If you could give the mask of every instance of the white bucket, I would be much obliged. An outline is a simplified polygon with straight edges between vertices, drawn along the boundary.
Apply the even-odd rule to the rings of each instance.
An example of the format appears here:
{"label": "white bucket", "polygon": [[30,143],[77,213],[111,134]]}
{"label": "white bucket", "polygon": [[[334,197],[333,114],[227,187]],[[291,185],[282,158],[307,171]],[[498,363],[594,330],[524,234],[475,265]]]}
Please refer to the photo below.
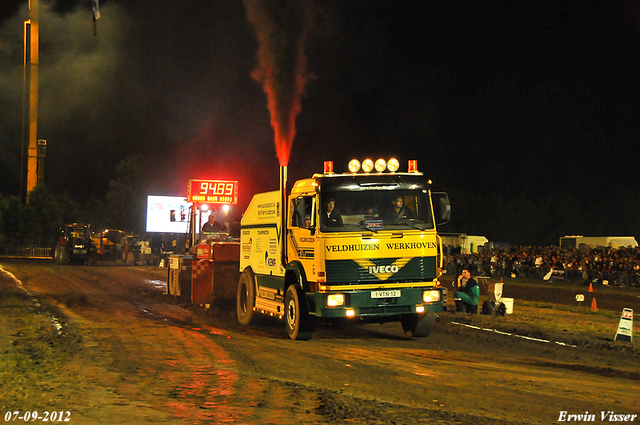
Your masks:
{"label": "white bucket", "polygon": [[500,300],[501,302],[505,304],[506,310],[506,314],[512,314],[513,312],[514,298],[508,298],[502,297]]}

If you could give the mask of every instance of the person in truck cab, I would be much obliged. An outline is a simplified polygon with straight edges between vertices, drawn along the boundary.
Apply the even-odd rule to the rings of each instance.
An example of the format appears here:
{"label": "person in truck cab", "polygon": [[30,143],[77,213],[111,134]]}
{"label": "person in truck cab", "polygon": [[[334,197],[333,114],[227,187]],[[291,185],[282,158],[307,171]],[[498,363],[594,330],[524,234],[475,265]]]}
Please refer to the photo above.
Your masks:
{"label": "person in truck cab", "polygon": [[392,201],[390,208],[388,208],[383,216],[383,220],[386,222],[396,223],[404,219],[415,219],[416,217],[414,212],[410,209],[404,206],[404,200],[402,196],[395,196]]}
{"label": "person in truck cab", "polygon": [[335,207],[336,203],[333,198],[329,198],[324,205],[324,210],[322,216],[322,224],[326,227],[339,227],[343,226],[343,221],[341,215],[337,211]]}

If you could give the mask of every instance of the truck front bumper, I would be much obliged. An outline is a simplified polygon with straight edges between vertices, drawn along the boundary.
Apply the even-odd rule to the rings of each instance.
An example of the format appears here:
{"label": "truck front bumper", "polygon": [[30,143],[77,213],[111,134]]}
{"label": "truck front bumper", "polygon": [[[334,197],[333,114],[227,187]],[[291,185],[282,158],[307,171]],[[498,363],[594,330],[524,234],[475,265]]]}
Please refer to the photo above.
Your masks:
{"label": "truck front bumper", "polygon": [[[369,318],[390,318],[407,314],[435,313],[443,311],[443,304],[444,296],[441,287],[422,287],[418,288],[404,288],[393,291],[365,290],[334,292],[318,292],[310,294],[313,298],[310,303],[315,307],[315,317],[330,318],[342,318],[359,317],[364,319]],[[344,298],[344,305],[329,306],[327,300],[330,295],[342,294]],[[425,292],[429,293],[431,301],[426,303],[424,297]],[[433,300],[435,294],[437,294],[437,300]],[[383,295],[391,295],[386,297]]]}

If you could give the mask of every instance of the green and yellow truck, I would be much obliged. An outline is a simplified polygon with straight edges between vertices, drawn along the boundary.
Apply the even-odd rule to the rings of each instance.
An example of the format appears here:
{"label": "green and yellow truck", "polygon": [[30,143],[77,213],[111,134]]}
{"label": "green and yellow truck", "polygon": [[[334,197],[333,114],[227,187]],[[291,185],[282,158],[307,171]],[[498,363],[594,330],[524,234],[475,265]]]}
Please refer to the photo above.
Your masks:
{"label": "green and yellow truck", "polygon": [[244,325],[252,324],[260,313],[284,319],[287,332],[292,339],[300,340],[312,338],[317,320],[383,322],[398,321],[407,335],[414,337],[426,337],[432,332],[438,314],[446,305],[446,289],[440,285],[438,279],[442,273],[442,245],[436,226],[447,222],[451,211],[447,193],[431,193],[431,182],[418,170],[416,161],[409,161],[407,171],[399,172],[399,162],[394,158],[387,160],[351,160],[348,173],[334,173],[332,161],[325,162],[324,172],[294,183],[287,195],[286,167],[281,167],[280,190],[257,194],[252,199],[241,221],[240,256],[240,275],[237,293],[237,314],[239,322]]}

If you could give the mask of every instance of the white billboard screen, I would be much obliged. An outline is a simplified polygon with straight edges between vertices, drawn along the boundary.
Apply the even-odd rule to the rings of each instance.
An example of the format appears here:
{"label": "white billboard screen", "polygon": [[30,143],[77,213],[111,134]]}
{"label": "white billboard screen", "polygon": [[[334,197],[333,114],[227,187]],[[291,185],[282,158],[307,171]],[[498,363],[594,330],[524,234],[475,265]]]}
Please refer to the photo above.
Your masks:
{"label": "white billboard screen", "polygon": [[155,196],[149,195],[147,199],[146,232],[173,233],[181,233],[186,234],[189,230],[188,226],[190,217],[189,214],[191,203],[187,202],[185,197],[163,196]]}

